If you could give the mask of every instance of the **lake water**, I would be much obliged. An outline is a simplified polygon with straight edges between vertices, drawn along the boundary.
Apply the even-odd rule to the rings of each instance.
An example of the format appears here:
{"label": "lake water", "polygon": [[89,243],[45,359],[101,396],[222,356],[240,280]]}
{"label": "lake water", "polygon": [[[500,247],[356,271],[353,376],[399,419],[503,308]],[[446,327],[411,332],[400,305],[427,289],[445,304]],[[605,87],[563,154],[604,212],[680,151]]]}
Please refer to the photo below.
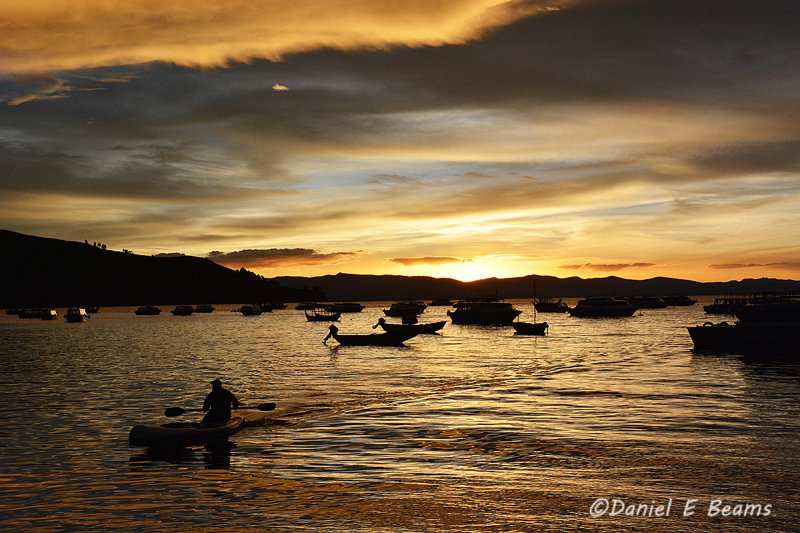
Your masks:
{"label": "lake water", "polygon": [[[708,320],[700,305],[653,310],[626,319],[581,319],[563,315],[537,315],[551,324],[548,337],[515,336],[512,328],[446,325],[440,334],[414,337],[404,348],[325,347],[326,323],[310,323],[294,307],[248,318],[221,304],[213,314],[173,317],[166,306],[160,317],[138,317],[131,308],[105,308],[85,324],[0,317],[0,417],[0,528],[4,531],[427,531],[699,531],[793,531],[800,519],[800,365],[791,362],[694,353],[686,327]],[[217,376],[244,402],[277,402],[264,427],[248,428],[232,437],[230,453],[196,450],[168,457],[128,447],[127,436],[133,424],[166,422],[165,407],[199,407]],[[369,332],[388,303],[368,303],[363,313],[343,315],[338,327],[342,333]],[[420,318],[422,323],[445,319],[446,307],[430,307]],[[530,322],[534,313],[530,301],[511,301]]]}

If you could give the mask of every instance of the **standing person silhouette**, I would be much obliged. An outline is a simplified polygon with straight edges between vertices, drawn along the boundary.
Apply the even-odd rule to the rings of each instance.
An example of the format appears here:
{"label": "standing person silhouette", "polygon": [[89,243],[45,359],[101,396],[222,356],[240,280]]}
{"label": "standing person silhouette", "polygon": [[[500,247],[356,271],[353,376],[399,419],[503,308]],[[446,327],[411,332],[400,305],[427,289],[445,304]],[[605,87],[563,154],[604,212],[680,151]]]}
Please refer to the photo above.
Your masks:
{"label": "standing person silhouette", "polygon": [[202,423],[207,425],[222,424],[231,419],[231,408],[238,409],[240,404],[235,395],[226,389],[223,388],[221,380],[216,379],[211,382],[212,390],[205,399],[202,410],[203,412],[207,412],[203,418]]}

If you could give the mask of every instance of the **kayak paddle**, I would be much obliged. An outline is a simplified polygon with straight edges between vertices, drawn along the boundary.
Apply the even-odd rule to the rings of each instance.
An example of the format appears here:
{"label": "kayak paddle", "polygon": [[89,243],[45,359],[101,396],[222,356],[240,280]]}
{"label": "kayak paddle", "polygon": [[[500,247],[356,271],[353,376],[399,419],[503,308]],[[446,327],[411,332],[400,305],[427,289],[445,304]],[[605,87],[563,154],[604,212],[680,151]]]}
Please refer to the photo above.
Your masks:
{"label": "kayak paddle", "polygon": [[[178,407],[174,407],[170,408],[167,408],[164,413],[166,417],[172,417],[179,416],[187,412],[196,411],[200,411],[203,409],[196,408],[190,409],[186,409]],[[255,406],[249,406],[243,405],[239,406],[239,409],[249,409],[263,411],[270,411],[276,409],[276,403],[263,403],[259,405]]]}

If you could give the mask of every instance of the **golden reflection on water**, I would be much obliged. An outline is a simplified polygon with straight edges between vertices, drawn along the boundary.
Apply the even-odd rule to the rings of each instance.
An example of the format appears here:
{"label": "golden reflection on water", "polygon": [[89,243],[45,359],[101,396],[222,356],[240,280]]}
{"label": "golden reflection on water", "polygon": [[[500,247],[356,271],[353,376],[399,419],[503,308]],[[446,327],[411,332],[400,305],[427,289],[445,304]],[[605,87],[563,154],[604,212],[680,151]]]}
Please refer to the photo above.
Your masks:
{"label": "golden reflection on water", "polygon": [[[65,324],[22,323],[0,320],[5,387],[0,392],[6,425],[0,433],[0,509],[4,531],[200,531],[381,531],[570,530],[579,527],[606,532],[632,528],[623,518],[591,519],[588,506],[599,497],[646,501],[684,497],[771,501],[779,511],[767,521],[671,517],[658,522],[636,522],[636,527],[688,531],[741,526],[780,529],[796,521],[800,467],[796,433],[800,412],[798,367],[753,364],[735,358],[695,356],[676,326],[702,322],[696,310],[666,310],[628,320],[586,322],[566,316],[549,317],[550,337],[516,338],[505,329],[446,326],[442,334],[413,339],[413,348],[368,349],[344,347],[332,351],[321,344],[327,328],[304,323],[303,314],[289,311],[249,321],[229,312],[204,317],[139,319],[114,311],[77,329]],[[263,427],[247,428],[233,438],[231,449],[162,455],[127,447],[126,434],[132,424],[159,421],[165,407],[196,405],[207,392],[209,379],[220,377],[243,399],[279,403]],[[382,306],[342,320],[341,331],[368,332]]]}

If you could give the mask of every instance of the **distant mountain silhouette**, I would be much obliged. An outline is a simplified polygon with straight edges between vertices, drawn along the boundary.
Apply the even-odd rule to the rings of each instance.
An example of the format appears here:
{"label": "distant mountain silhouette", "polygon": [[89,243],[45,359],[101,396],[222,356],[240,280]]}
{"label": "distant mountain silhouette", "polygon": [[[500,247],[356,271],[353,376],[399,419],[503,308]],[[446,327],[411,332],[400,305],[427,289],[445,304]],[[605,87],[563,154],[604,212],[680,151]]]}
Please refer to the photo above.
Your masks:
{"label": "distant mountain silhouette", "polygon": [[631,280],[612,276],[603,278],[583,279],[578,277],[560,278],[549,276],[532,275],[512,278],[491,278],[470,282],[462,282],[451,278],[413,277],[390,275],[359,275],[339,273],[335,275],[316,277],[276,277],[271,279],[285,286],[300,288],[315,287],[326,293],[332,300],[392,300],[446,298],[455,299],[494,296],[509,298],[531,298],[535,295],[558,297],[704,295],[748,294],[778,291],[800,291],[800,281],[771,279],[767,278],[708,283],[662,277],[643,280]]}
{"label": "distant mountain silhouette", "polygon": [[245,270],[235,271],[206,259],[188,256],[170,257],[155,257],[108,250],[91,244],[30,236],[6,230],[0,230],[0,248],[3,252],[3,259],[0,263],[0,307],[43,306],[65,307],[80,305],[154,305],[218,303],[261,303],[273,301],[304,301],[325,300],[326,296],[318,290],[289,288]]}
{"label": "distant mountain silhouette", "polygon": [[457,299],[498,295],[507,298],[531,298],[535,295],[552,297],[702,295],[750,294],[777,291],[800,291],[800,281],[765,278],[709,283],[662,277],[645,280],[630,280],[614,276],[588,279],[532,275],[513,278],[491,278],[470,282],[462,282],[454,279],[417,276],[336,274],[317,277],[288,277],[264,278],[246,270],[235,271],[203,258],[187,256],[169,257],[143,256],[125,252],[107,250],[92,244],[31,236],[0,229],[0,248],[4,253],[0,268],[0,307],[99,305],[156,305],[216,303],[258,303],[274,301],[353,301],[449,298]]}

